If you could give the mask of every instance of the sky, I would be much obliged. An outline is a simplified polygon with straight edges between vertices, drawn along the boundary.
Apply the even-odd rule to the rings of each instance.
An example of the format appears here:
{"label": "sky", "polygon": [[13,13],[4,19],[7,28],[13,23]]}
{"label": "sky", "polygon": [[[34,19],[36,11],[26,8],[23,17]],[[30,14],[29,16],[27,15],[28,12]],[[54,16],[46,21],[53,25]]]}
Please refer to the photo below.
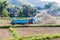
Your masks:
{"label": "sky", "polygon": [[60,0],[41,0],[41,1],[52,2],[60,3]]}

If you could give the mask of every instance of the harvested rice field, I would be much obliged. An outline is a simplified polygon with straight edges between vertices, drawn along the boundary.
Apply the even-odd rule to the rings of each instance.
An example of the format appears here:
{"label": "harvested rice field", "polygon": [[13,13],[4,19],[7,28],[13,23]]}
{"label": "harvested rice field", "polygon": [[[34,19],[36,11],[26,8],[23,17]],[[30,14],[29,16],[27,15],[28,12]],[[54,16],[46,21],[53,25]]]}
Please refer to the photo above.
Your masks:
{"label": "harvested rice field", "polygon": [[13,37],[11,33],[10,33],[8,29],[1,29],[0,27],[0,40],[6,40]]}
{"label": "harvested rice field", "polygon": [[14,28],[20,35],[21,36],[27,36],[39,34],[49,34],[60,33],[60,27],[29,27],[31,28],[26,27],[24,28]]}

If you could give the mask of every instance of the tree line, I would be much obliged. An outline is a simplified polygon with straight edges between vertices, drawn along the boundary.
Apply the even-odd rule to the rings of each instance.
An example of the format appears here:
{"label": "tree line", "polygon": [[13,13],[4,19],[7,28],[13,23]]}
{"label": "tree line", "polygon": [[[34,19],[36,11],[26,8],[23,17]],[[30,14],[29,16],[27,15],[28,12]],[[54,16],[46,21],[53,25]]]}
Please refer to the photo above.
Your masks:
{"label": "tree line", "polygon": [[[36,14],[37,10],[37,8],[35,7],[30,6],[32,5],[24,5],[26,4],[19,6],[21,7],[12,6],[11,4],[7,3],[7,1],[4,1],[0,2],[0,17],[16,17],[14,16],[21,17],[27,17],[34,16]],[[10,8],[9,6],[10,5]]]}

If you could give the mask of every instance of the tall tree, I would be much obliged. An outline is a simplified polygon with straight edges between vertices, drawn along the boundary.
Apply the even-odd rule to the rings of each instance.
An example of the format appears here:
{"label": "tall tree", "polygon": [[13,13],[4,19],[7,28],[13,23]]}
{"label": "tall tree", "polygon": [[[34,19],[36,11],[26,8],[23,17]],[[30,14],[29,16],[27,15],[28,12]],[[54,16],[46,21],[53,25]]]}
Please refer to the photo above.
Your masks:
{"label": "tall tree", "polygon": [[0,2],[0,16],[2,16],[2,13],[6,6],[7,6],[6,1],[2,2]]}
{"label": "tall tree", "polygon": [[21,8],[22,6],[22,10],[19,10],[23,12],[18,13],[21,15],[26,17],[31,16],[35,14],[36,14],[37,10],[36,8],[29,5],[22,5]]}
{"label": "tall tree", "polygon": [[5,8],[2,12],[2,15],[0,16],[5,17],[9,17],[9,14]]}

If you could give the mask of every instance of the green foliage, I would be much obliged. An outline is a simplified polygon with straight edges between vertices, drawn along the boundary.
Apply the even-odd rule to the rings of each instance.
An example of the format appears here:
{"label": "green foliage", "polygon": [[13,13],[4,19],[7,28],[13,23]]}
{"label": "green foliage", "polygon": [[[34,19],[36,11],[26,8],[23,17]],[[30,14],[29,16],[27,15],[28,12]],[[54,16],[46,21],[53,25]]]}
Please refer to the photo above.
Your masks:
{"label": "green foliage", "polygon": [[0,28],[8,28],[12,26],[10,26],[0,26]]}
{"label": "green foliage", "polygon": [[6,1],[2,1],[4,2],[0,1],[0,16],[2,16],[2,13],[3,11],[6,7],[7,6]]}
{"label": "green foliage", "polygon": [[[60,34],[55,34],[57,33],[53,34],[48,34],[38,35],[25,37],[22,37],[22,40],[51,40],[56,38],[60,38]],[[18,40],[20,39],[13,38],[10,40],[15,40],[13,39]]]}
{"label": "green foliage", "polygon": [[[4,0],[1,1],[1,0],[0,1],[0,17],[12,17],[10,16],[14,17],[15,16],[13,11],[12,13],[10,10],[10,12],[6,10],[9,8],[15,9],[17,12],[16,13],[18,14],[15,14],[19,17],[24,16],[25,17],[32,16],[36,14],[37,10],[35,7],[31,7],[30,5],[23,5],[19,7],[14,7],[8,3],[7,4],[7,0],[2,1]],[[12,7],[11,8],[11,6],[12,6]],[[19,9],[16,9],[17,8]],[[9,15],[9,13],[10,13],[10,14]]]}
{"label": "green foliage", "polygon": [[44,25],[39,26],[41,27],[60,27],[60,25],[56,24],[46,24]]}
{"label": "green foliage", "polygon": [[[27,27],[60,27],[60,25],[47,25],[35,26],[30,26],[28,25]],[[6,26],[0,26],[0,28],[8,28],[12,26],[14,28],[26,27],[24,25],[23,26],[19,25],[21,26],[15,25],[16,26],[10,25]],[[6,20],[6,22],[7,22],[7,21]],[[11,31],[12,31],[12,30],[11,29]]]}
{"label": "green foliage", "polygon": [[9,17],[9,14],[7,10],[5,8],[2,12],[2,17]]}
{"label": "green foliage", "polygon": [[9,29],[11,33],[12,33],[15,38],[18,38],[19,37],[16,31],[11,27]]}
{"label": "green foliage", "polygon": [[8,40],[18,40],[15,38],[11,38]]}
{"label": "green foliage", "polygon": [[26,16],[24,17],[33,16],[35,13],[36,15],[37,9],[35,7],[31,7],[30,5],[24,5],[20,6],[22,7],[20,11],[19,9],[19,16]]}

